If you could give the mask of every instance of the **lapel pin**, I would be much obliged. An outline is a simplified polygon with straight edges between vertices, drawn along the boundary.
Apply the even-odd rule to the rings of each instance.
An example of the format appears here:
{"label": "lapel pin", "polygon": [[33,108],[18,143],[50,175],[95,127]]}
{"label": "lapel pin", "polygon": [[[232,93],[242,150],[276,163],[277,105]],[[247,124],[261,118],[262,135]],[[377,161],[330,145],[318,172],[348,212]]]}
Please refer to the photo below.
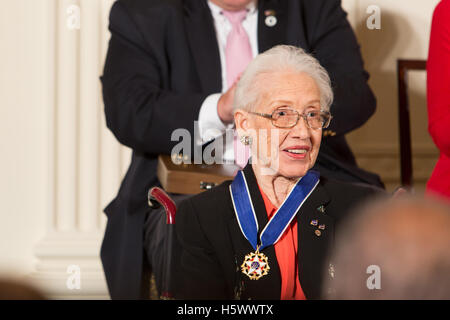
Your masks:
{"label": "lapel pin", "polygon": [[277,18],[274,16],[267,16],[265,20],[265,22],[266,26],[270,27],[274,27],[277,23]]}
{"label": "lapel pin", "polygon": [[315,235],[318,237],[320,237],[322,233],[321,232],[321,231],[317,229],[316,231],[315,229]]}
{"label": "lapel pin", "polygon": [[310,223],[310,225],[315,226],[319,225],[318,224],[318,220],[312,220]]}
{"label": "lapel pin", "polygon": [[266,19],[265,17],[265,22],[266,26],[270,27],[274,27],[277,23],[277,19],[275,15],[277,13],[273,10],[265,10],[264,15],[265,13]]}
{"label": "lapel pin", "polygon": [[322,205],[318,207],[317,210],[322,213],[325,213],[325,207]]}
{"label": "lapel pin", "polygon": [[326,227],[325,224],[322,224],[317,227],[321,230],[325,230]]}

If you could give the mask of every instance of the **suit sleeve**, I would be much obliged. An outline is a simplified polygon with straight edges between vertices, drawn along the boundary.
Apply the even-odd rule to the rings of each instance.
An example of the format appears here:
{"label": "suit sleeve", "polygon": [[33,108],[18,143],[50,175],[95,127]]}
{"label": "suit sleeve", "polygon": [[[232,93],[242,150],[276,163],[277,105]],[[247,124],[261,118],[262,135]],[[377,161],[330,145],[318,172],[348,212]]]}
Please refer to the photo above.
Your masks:
{"label": "suit sleeve", "polygon": [[176,233],[182,248],[180,271],[177,280],[175,297],[178,299],[198,299],[202,300],[215,299],[227,299],[225,278],[221,271],[222,269],[213,248],[204,233],[196,211],[191,200],[186,200],[180,206],[177,212]]}
{"label": "suit sleeve", "polygon": [[[163,34],[165,30],[162,22],[153,30],[140,30],[137,23],[133,20],[125,4],[119,1],[113,5],[110,15],[110,28],[111,36],[103,74],[101,78],[107,126],[121,143],[137,151],[153,154],[169,154],[173,147],[178,141],[172,142],[171,138],[173,131],[180,128],[187,129],[194,137],[194,123],[198,118],[200,108],[207,95],[199,93],[182,93],[170,91],[170,81],[168,73],[160,63],[165,59],[150,46],[165,46]],[[155,41],[149,41],[143,37],[141,32],[154,33],[149,35]],[[164,52],[163,47],[158,52]],[[160,17],[161,22],[165,17]]]}
{"label": "suit sleeve", "polygon": [[428,76],[427,80],[428,84],[427,88],[429,121],[429,131],[435,143],[442,153],[450,157],[450,92],[449,88],[450,78],[450,1],[444,0],[439,4],[434,13],[431,34],[429,56],[427,67]]}
{"label": "suit sleeve", "polygon": [[364,68],[359,46],[353,31],[347,19],[347,15],[341,6],[341,0],[308,0],[310,11],[306,17],[311,48],[312,52],[325,68],[329,72],[335,97],[331,110],[333,117],[329,130],[335,131],[337,135],[343,135],[363,125],[373,114],[376,108],[376,100],[367,82],[370,77]]}

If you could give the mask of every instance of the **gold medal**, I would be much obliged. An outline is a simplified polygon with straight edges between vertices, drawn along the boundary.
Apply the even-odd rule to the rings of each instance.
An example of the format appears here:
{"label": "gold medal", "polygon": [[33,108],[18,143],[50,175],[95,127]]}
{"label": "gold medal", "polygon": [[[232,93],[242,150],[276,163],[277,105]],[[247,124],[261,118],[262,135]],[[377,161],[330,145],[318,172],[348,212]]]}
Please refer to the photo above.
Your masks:
{"label": "gold medal", "polygon": [[246,275],[252,280],[257,280],[266,275],[267,275],[270,269],[268,262],[268,257],[263,254],[259,252],[259,247],[253,254],[253,252],[245,256],[244,262],[242,263],[241,268],[242,272]]}

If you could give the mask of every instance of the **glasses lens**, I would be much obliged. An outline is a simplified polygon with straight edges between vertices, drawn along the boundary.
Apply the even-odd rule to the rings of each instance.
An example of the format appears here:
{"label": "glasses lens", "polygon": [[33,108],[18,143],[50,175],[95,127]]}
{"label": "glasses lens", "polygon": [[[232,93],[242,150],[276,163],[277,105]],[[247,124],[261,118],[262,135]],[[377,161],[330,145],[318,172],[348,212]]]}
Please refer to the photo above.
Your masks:
{"label": "glasses lens", "polygon": [[323,124],[323,119],[321,114],[319,113],[321,112],[310,112],[306,114],[306,116],[309,126],[314,129],[322,128]]}
{"label": "glasses lens", "polygon": [[273,124],[278,127],[284,128],[288,128],[293,126],[297,123],[299,115],[296,111],[279,109],[280,110],[275,110],[272,115]]}
{"label": "glasses lens", "polygon": [[330,118],[330,115],[326,113],[318,112],[310,112],[306,114],[306,116],[307,120],[310,127],[314,129],[324,128],[328,127]]}

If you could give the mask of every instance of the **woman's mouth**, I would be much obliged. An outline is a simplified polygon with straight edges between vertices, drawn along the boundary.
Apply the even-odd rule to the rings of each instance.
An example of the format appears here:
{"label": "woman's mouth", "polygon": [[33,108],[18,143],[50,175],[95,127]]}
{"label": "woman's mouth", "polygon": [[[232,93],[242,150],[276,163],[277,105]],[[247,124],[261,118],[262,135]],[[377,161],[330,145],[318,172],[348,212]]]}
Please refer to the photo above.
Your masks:
{"label": "woman's mouth", "polygon": [[307,154],[310,150],[310,147],[306,146],[293,146],[295,147],[290,147],[283,150],[283,154],[284,153],[288,156],[293,159],[305,159],[307,155]]}

